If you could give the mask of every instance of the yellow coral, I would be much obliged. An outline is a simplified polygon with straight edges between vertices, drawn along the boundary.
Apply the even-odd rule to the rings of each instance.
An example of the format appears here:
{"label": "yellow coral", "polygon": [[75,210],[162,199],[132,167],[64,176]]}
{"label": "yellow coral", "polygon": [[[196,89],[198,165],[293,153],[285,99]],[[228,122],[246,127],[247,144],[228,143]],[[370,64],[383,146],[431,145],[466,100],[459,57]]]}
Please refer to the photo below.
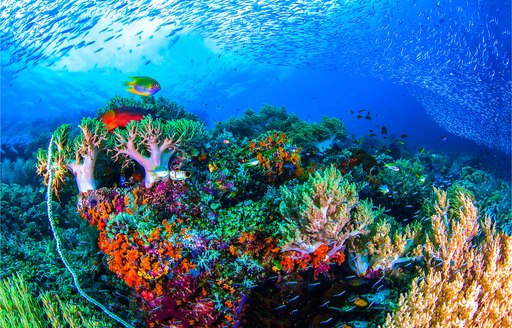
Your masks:
{"label": "yellow coral", "polygon": [[[406,295],[401,295],[398,310],[387,317],[386,327],[512,327],[512,237],[496,233],[487,217],[479,224],[477,209],[470,198],[464,194],[458,194],[458,201],[461,205],[457,215],[450,216],[449,205],[444,192],[436,190],[438,200],[435,209],[436,213],[432,218],[432,236],[427,241],[424,249],[427,262],[426,274],[413,280],[411,291]],[[481,233],[482,239],[479,243],[475,237]]]}

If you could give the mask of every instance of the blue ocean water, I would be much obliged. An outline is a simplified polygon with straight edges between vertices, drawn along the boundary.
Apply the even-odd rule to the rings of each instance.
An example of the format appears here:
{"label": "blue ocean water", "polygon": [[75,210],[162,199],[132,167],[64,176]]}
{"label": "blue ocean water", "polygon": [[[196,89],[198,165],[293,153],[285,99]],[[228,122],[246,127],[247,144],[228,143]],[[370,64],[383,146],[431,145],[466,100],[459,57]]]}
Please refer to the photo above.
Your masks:
{"label": "blue ocean water", "polygon": [[0,6],[1,89],[0,94],[1,160],[33,159],[33,153],[24,152],[33,145],[45,145],[54,129],[65,122],[76,126],[82,117],[98,117],[97,112],[114,96],[131,97],[124,84],[132,76],[149,76],[160,82],[161,90],[155,95],[176,101],[212,128],[219,122],[240,116],[248,109],[258,110],[266,104],[284,108],[307,122],[319,122],[324,116],[340,118],[353,140],[376,141],[388,148],[398,140],[410,154],[424,150],[460,158],[507,181],[511,179],[512,124],[511,43],[511,2],[502,0],[409,0],[327,1],[318,0],[190,1],[169,0],[95,1],[22,1],[6,0]]}
{"label": "blue ocean water", "polygon": [[148,3],[135,1],[69,2],[7,1],[2,4],[2,122],[22,119],[60,117],[62,121],[92,113],[114,94],[125,94],[122,83],[130,75],[146,75],[155,77],[162,85],[161,95],[183,104],[188,110],[206,115],[211,122],[224,119],[248,108],[258,109],[263,103],[284,106],[304,119],[315,120],[325,114],[341,117],[354,132],[365,132],[366,126],[348,115],[348,110],[365,108],[379,115],[372,123],[384,124],[396,134],[407,133],[413,141],[436,144],[436,140],[447,134],[455,147],[461,146],[458,137],[510,154],[511,141],[510,72],[510,3],[506,1],[335,1],[221,2],[153,1]]}

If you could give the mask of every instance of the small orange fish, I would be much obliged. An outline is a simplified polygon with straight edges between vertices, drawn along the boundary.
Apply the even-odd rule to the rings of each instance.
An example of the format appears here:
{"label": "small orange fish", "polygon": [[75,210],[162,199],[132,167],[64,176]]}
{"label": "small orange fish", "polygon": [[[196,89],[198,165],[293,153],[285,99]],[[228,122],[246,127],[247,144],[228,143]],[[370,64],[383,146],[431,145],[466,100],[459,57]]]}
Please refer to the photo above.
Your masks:
{"label": "small orange fish", "polygon": [[113,110],[109,110],[102,115],[98,118],[104,123],[108,131],[111,132],[117,128],[124,128],[131,120],[139,121],[143,118],[143,114],[135,112],[130,111],[129,109],[137,109],[139,108],[124,107]]}
{"label": "small orange fish", "polygon": [[356,305],[358,307],[364,307],[368,306],[369,302],[364,299],[360,297],[359,297],[354,301],[354,305]]}

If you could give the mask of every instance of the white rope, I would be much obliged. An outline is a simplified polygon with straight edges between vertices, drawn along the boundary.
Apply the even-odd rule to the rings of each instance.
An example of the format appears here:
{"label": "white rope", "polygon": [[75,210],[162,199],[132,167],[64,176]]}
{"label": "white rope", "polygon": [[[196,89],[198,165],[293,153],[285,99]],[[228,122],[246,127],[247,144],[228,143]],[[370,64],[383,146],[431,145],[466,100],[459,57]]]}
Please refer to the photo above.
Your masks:
{"label": "white rope", "polygon": [[107,309],[106,307],[85,293],[82,289],[79,283],[78,278],[66,259],[61,249],[61,244],[56,232],[55,225],[53,218],[52,203],[53,200],[52,195],[52,187],[54,176],[53,177],[52,156],[52,152],[53,134],[49,144],[48,150],[47,161],[47,168],[49,175],[47,189],[47,208],[48,216],[53,234],[56,244],[58,253],[61,259],[65,266],[72,276],[74,281],[75,286],[80,294],[87,300],[101,309],[105,313],[110,317],[118,322],[127,328],[133,328],[132,326]]}

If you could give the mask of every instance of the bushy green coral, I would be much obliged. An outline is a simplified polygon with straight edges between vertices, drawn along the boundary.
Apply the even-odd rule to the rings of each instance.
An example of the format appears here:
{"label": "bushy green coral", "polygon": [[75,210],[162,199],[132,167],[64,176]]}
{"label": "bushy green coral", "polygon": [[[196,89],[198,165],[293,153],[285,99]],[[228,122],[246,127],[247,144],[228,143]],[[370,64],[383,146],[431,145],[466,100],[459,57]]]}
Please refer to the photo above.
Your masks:
{"label": "bushy green coral", "polygon": [[223,208],[219,209],[218,214],[218,218],[214,230],[215,237],[225,240],[229,240],[234,238],[238,238],[239,235],[245,232],[253,232],[265,230],[265,225],[268,221],[267,215],[261,202],[247,200],[227,209]]}
{"label": "bushy green coral", "polygon": [[237,137],[244,138],[242,137],[253,138],[262,133],[273,130],[282,131],[288,131],[302,122],[294,113],[288,113],[284,107],[277,107],[269,105],[263,105],[258,113],[252,110],[247,110],[240,118],[231,118],[223,122],[218,123],[215,128],[214,133],[217,133],[225,129],[231,132]]}
{"label": "bushy green coral", "polygon": [[282,201],[280,207],[280,212],[290,225],[289,229],[293,232],[293,237],[285,241],[281,248],[285,251],[291,250],[305,254],[312,253],[323,244],[329,248],[328,256],[332,255],[343,248],[346,240],[368,232],[367,227],[379,213],[374,211],[371,201],[359,200],[355,184],[349,182],[335,167],[331,167],[322,172],[317,172],[304,183],[291,190],[287,188],[281,188]]}
{"label": "bushy green coral", "polygon": [[332,147],[334,142],[344,139],[346,136],[346,130],[344,124],[340,119],[332,117],[325,117],[324,115],[320,124],[315,122],[311,123],[301,122],[300,124],[296,124],[292,130],[286,132],[292,142],[305,147],[309,146],[314,147],[320,151],[324,151]]}
{"label": "bushy green coral", "polygon": [[58,295],[45,292],[36,297],[32,295],[33,291],[29,290],[29,287],[21,275],[17,274],[0,282],[0,327],[32,327],[36,328],[51,327],[57,328],[64,327],[83,327],[87,328],[114,327],[113,324],[100,319],[81,304],[62,300]]}
{"label": "bushy green coral", "polygon": [[238,137],[254,138],[264,133],[271,131],[280,131],[284,132],[292,143],[305,147],[310,146],[322,151],[329,149],[336,140],[341,140],[346,137],[346,130],[344,124],[340,119],[336,118],[323,117],[321,123],[308,123],[301,120],[293,113],[288,113],[284,107],[279,108],[269,105],[263,105],[258,113],[248,109],[240,118],[232,118],[224,122],[218,123],[215,129],[216,133],[225,129],[231,132]]}
{"label": "bushy green coral", "polygon": [[98,116],[103,115],[106,111],[125,107],[139,108],[144,109],[143,115],[151,115],[155,118],[165,120],[183,119],[198,120],[198,116],[185,111],[184,107],[175,102],[162,97],[163,96],[156,97],[152,96],[146,97],[127,97],[115,96],[108,101],[104,107],[98,110]]}

